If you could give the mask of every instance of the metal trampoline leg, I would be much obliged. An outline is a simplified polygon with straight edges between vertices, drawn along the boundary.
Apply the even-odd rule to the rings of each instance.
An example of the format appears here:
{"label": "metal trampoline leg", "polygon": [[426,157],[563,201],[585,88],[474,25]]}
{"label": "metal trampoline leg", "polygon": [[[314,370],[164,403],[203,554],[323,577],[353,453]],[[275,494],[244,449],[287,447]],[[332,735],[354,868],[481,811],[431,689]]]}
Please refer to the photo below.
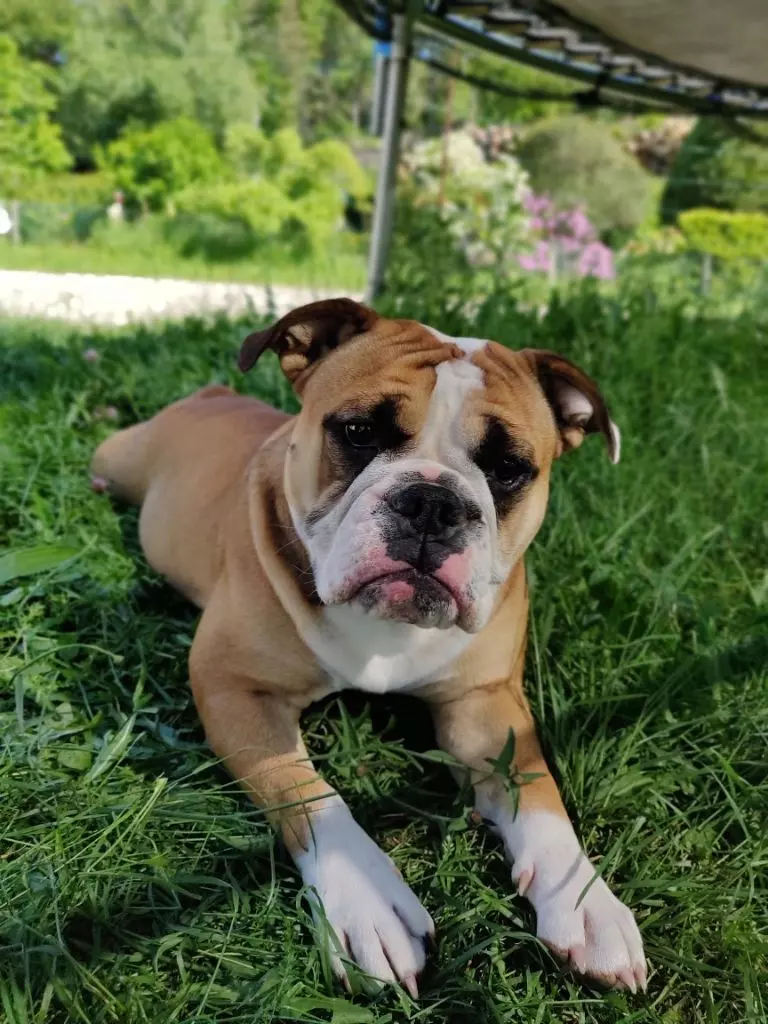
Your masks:
{"label": "metal trampoline leg", "polygon": [[412,17],[407,13],[394,15],[392,48],[389,63],[384,116],[384,129],[375,201],[368,267],[367,301],[372,301],[381,291],[392,234],[401,124],[405,96],[412,30]]}

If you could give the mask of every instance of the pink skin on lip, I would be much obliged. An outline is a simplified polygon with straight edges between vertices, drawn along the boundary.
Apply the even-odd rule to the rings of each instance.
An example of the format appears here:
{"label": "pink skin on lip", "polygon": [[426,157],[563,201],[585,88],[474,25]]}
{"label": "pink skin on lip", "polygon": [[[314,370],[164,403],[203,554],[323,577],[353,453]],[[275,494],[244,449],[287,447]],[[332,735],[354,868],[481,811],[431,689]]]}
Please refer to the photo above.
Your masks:
{"label": "pink skin on lip", "polygon": [[385,545],[380,544],[371,547],[360,561],[353,572],[345,579],[341,591],[340,600],[346,600],[368,583],[385,576],[410,568],[407,562],[392,560],[386,553]]}
{"label": "pink skin on lip", "polygon": [[455,595],[464,597],[467,593],[471,571],[472,553],[468,547],[462,552],[450,555],[433,575]]}
{"label": "pink skin on lip", "polygon": [[390,583],[385,583],[382,589],[384,597],[389,601],[395,603],[404,603],[413,599],[415,592],[414,587],[405,581],[397,580]]}

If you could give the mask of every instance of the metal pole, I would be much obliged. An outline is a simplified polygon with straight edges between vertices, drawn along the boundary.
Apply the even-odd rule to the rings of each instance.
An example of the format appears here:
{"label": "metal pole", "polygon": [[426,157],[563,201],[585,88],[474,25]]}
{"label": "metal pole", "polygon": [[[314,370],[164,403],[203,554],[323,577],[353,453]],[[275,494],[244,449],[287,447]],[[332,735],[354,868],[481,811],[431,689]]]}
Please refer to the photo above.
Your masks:
{"label": "metal pole", "polygon": [[387,43],[376,42],[374,52],[374,80],[369,120],[369,133],[373,136],[380,137],[382,133],[382,125],[390,58],[391,45]]}
{"label": "metal pole", "polygon": [[400,134],[410,53],[411,31],[412,21],[409,12],[393,16],[393,38],[389,66],[384,117],[384,128],[375,202],[370,248],[366,297],[368,301],[374,300],[381,290],[387,261],[392,231]]}

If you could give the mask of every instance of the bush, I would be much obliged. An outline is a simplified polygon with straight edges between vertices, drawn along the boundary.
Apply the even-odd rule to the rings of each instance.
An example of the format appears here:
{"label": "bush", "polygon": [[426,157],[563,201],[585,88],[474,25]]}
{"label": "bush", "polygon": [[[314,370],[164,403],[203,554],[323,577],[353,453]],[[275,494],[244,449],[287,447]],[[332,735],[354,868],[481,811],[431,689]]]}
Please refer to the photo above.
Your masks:
{"label": "bush", "polygon": [[241,171],[248,171],[252,176],[249,180],[208,185],[192,185],[178,196],[176,203],[177,214],[169,228],[171,239],[183,254],[201,253],[212,259],[230,259],[245,255],[257,247],[274,242],[290,247],[298,257],[319,250],[342,225],[347,196],[364,202],[370,192],[370,181],[347,145],[330,140],[305,148],[295,130],[285,128],[268,139],[248,126],[239,126],[227,135],[226,147],[231,161]]}
{"label": "bush", "polygon": [[192,120],[181,118],[165,122],[149,129],[131,129],[101,153],[100,164],[111,174],[117,188],[124,192],[127,203],[155,211],[166,210],[174,196],[194,183],[211,182],[224,175],[225,169],[211,137],[205,129]]}
{"label": "bush", "polygon": [[768,215],[756,212],[734,212],[703,208],[685,211],[679,217],[679,226],[692,248],[729,262],[741,260],[768,260]]}
{"label": "bush", "polygon": [[447,233],[456,247],[474,264],[506,268],[526,236],[527,222],[522,206],[527,190],[527,176],[513,157],[503,154],[493,161],[487,160],[481,148],[467,131],[454,131],[444,139],[433,139],[418,143],[403,160],[414,206],[431,206],[447,227]]}
{"label": "bush", "polygon": [[712,117],[698,120],[694,129],[687,137],[674,164],[662,197],[661,215],[664,222],[670,224],[676,221],[680,213],[688,209],[701,208],[768,212],[768,136],[764,144],[748,141],[733,134],[725,123]]}
{"label": "bush", "polygon": [[225,157],[230,166],[239,174],[248,175],[256,174],[261,170],[269,144],[266,136],[259,129],[248,123],[239,123],[229,127],[225,133],[224,144],[224,151]]}
{"label": "bush", "polygon": [[177,214],[169,224],[169,238],[185,256],[201,254],[211,259],[227,260],[240,258],[249,254],[259,245],[277,238],[284,232],[294,214],[294,205],[274,183],[267,181],[247,181],[209,186],[193,186],[179,195],[176,205]]}
{"label": "bush", "polygon": [[600,234],[633,231],[645,218],[651,202],[652,183],[650,178],[624,149],[607,124],[574,115],[546,121],[532,128],[523,139],[518,149],[519,160],[530,176],[531,185],[536,193],[550,196],[559,208],[583,207]]}

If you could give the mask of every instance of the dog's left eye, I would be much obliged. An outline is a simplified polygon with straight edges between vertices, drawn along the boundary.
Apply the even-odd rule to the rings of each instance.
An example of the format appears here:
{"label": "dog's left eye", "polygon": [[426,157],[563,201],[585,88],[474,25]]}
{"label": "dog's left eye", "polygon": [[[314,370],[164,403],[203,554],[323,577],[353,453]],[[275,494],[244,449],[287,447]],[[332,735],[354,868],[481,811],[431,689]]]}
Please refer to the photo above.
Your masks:
{"label": "dog's left eye", "polygon": [[535,476],[535,469],[525,460],[513,455],[499,460],[484,470],[491,486],[495,486],[503,492],[508,493],[515,491],[524,486]]}
{"label": "dog's left eye", "polygon": [[515,457],[510,457],[502,460],[493,467],[492,474],[496,481],[503,486],[508,487],[524,482],[530,477],[530,468],[527,463]]}
{"label": "dog's left eye", "polygon": [[368,448],[375,447],[376,443],[376,434],[372,425],[364,420],[355,420],[347,422],[344,426],[343,431],[345,441],[351,446],[357,448]]}

